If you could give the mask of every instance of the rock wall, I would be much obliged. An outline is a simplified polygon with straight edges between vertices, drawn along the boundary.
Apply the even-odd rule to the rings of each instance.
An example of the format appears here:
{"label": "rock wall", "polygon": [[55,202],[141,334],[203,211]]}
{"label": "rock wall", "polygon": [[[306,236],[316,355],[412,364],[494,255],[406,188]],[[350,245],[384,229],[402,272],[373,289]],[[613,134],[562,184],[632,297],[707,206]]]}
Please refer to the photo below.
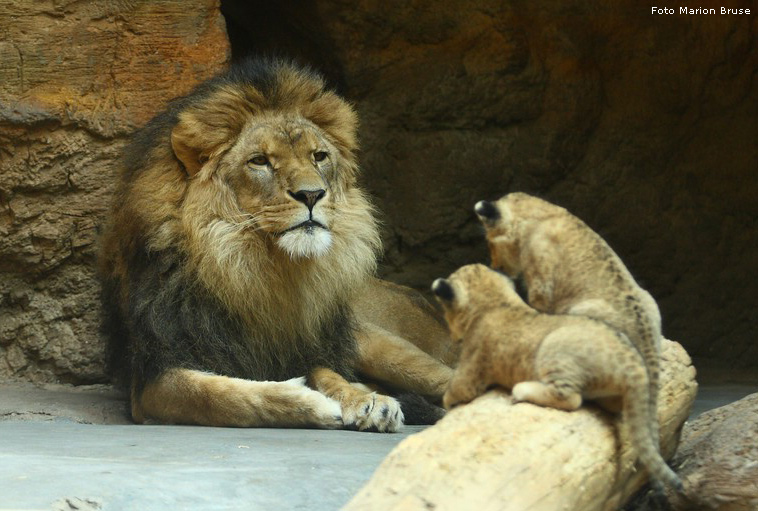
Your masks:
{"label": "rock wall", "polygon": [[[360,111],[364,181],[384,214],[386,251],[382,272],[387,278],[422,289],[463,263],[486,260],[485,246],[471,207],[478,200],[517,190],[536,193],[568,207],[604,235],[662,306],[665,336],[681,341],[700,367],[708,362],[757,369],[758,344],[754,341],[758,227],[758,15],[651,15],[650,6],[629,0],[608,3],[598,0],[385,2],[377,0],[310,0],[270,2],[255,0],[102,0],[90,2],[0,2],[0,360],[0,378],[82,382],[102,380],[102,344],[97,331],[97,285],[93,277],[96,231],[108,202],[117,158],[126,136],[165,104],[223,66],[229,50],[224,24],[228,27],[233,57],[270,52],[299,57],[323,70]],[[726,0],[719,4],[704,0],[701,6],[750,7],[750,1]]]}
{"label": "rock wall", "polygon": [[98,332],[97,282],[94,277],[97,228],[108,205],[120,151],[128,135],[158,112],[170,98],[186,93],[192,86],[223,67],[230,51],[218,0],[51,2],[19,2],[0,0],[0,233],[0,380],[16,379],[81,382],[103,380],[103,345]]}
{"label": "rock wall", "polygon": [[755,276],[758,272],[758,52],[758,10],[750,1],[699,2],[699,7],[753,8],[750,15],[678,15],[679,1],[674,15],[651,15],[651,6],[631,0],[608,2],[598,0],[385,2],[374,0],[282,2],[264,7],[237,0],[227,0],[221,5],[227,16],[234,55],[278,51],[295,55],[325,70],[357,107],[361,115],[364,178],[384,215],[386,251],[383,270],[387,278],[422,289],[463,263],[486,260],[485,246],[471,207],[477,201],[517,190],[535,193],[569,208],[604,236],[661,304],[665,336],[681,341],[700,367],[712,362],[758,369],[757,317],[753,310],[758,291]]}

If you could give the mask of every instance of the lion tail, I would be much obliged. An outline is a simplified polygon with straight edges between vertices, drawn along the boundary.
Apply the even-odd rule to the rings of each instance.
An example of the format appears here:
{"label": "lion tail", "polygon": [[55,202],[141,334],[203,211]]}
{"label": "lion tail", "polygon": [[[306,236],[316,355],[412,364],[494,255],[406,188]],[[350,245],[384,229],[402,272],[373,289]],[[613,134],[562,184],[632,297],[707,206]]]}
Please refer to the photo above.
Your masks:
{"label": "lion tail", "polygon": [[395,399],[400,403],[404,418],[404,424],[409,425],[430,425],[434,424],[444,416],[446,412],[444,409],[431,403],[419,394],[413,393],[402,393],[395,396]]}

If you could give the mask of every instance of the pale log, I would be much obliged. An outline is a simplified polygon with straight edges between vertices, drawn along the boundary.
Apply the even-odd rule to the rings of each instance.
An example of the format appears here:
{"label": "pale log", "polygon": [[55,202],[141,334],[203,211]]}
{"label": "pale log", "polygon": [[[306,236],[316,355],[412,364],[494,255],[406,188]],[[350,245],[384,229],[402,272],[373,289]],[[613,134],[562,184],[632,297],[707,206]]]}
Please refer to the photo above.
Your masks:
{"label": "pale log", "polygon": [[[566,412],[525,403],[513,404],[508,393],[494,389],[466,406],[454,409],[436,425],[406,439],[391,452],[364,487],[344,508],[349,511],[424,510],[490,510],[537,511],[576,510],[587,511],[616,509],[648,480],[646,471],[636,463],[636,455],[619,423],[619,417],[602,411],[591,405],[574,412]],[[660,431],[664,457],[668,460],[673,454],[696,393],[695,370],[688,355],[678,343],[664,340],[662,354],[661,392],[659,402]]]}

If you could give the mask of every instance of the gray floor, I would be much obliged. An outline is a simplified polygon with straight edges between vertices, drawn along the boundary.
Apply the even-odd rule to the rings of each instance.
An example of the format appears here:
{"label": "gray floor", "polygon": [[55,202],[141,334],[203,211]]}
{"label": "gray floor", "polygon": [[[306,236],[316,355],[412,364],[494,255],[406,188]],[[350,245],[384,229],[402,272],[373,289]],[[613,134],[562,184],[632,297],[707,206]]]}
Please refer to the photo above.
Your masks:
{"label": "gray floor", "polygon": [[27,384],[0,384],[0,510],[151,510],[337,510],[369,479],[381,461],[398,442],[423,428],[406,426],[401,433],[387,434],[344,431],[209,428],[205,427],[134,425],[125,420],[123,398],[106,387],[73,388],[64,386],[35,387]]}
{"label": "gray floor", "polygon": [[70,496],[93,501],[95,509],[122,510],[175,510],[186,509],[209,510],[335,510],[344,504],[366,482],[377,465],[399,440],[418,429],[409,428],[405,433],[392,435],[339,431],[202,428],[171,426],[86,425],[57,420],[42,422],[13,421],[0,424],[0,509],[51,509],[51,503]]}
{"label": "gray floor", "polygon": [[731,384],[727,383],[721,384],[699,384],[698,394],[692,408],[690,415],[691,420],[705,411],[716,408],[740,399],[750,394],[758,392],[758,381],[754,384]]}
{"label": "gray floor", "polygon": [[[422,428],[408,427],[399,434],[364,433],[344,431],[239,429],[169,426],[137,426],[124,423],[122,400],[106,388],[72,389],[65,387],[34,388],[29,385],[0,385],[0,510],[182,510],[337,510],[367,481],[385,455],[400,441]],[[758,390],[758,385],[726,385],[702,385],[693,413],[693,417],[705,410],[733,401]]]}

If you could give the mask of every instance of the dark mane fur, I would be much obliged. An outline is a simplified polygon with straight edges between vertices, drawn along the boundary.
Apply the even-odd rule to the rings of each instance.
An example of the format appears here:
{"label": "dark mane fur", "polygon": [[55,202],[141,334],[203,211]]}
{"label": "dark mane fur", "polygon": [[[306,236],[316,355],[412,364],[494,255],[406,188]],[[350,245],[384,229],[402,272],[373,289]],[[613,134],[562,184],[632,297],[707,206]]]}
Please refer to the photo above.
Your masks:
{"label": "dark mane fur", "polygon": [[[150,256],[143,252],[134,266],[129,287],[128,314],[125,319],[115,306],[106,311],[105,328],[109,338],[108,361],[110,371],[121,385],[128,385],[132,376],[137,392],[168,368],[196,369],[251,380],[283,380],[305,375],[316,366],[331,368],[348,379],[354,378],[352,364],[357,354],[353,334],[353,319],[347,305],[338,306],[330,320],[324,323],[317,343],[309,335],[295,341],[300,351],[294,353],[276,348],[285,344],[273,339],[252,337],[239,318],[234,316],[214,297],[190,276],[182,274],[182,261],[174,252]],[[104,287],[104,304],[116,303],[116,286],[108,282]]]}

